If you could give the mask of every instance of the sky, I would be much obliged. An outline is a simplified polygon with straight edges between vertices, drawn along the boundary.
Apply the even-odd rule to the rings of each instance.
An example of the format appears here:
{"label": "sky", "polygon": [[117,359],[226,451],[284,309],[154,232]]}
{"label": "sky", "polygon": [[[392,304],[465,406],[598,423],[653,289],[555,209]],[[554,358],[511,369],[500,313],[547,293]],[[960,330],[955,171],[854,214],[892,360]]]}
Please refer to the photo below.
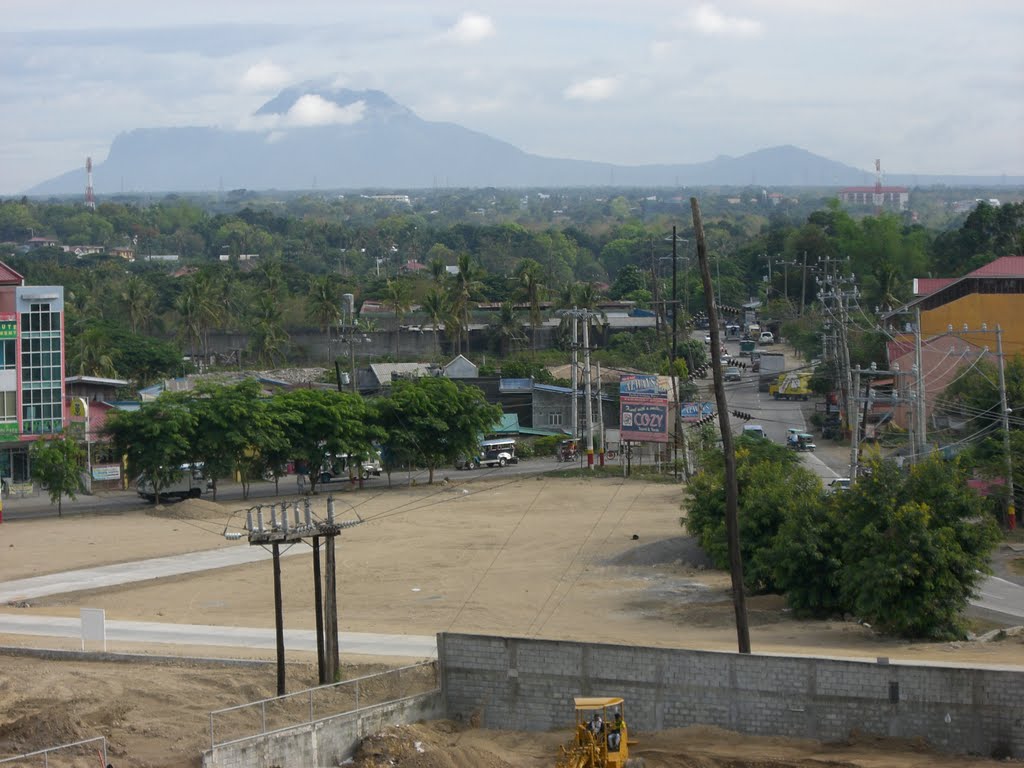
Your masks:
{"label": "sky", "polygon": [[[183,126],[266,129],[252,114],[283,88],[307,82],[382,91],[424,119],[459,123],[537,155],[624,164],[691,163],[786,144],[868,171],[877,157],[888,173],[1024,175],[1024,3],[1019,0],[719,0],[498,0],[468,3],[445,0],[88,0],[4,0],[0,40],[0,195],[15,195],[48,178],[105,158],[115,135],[137,128]],[[276,121],[275,135],[307,125],[358,122],[359,108],[341,110],[310,96]]]}

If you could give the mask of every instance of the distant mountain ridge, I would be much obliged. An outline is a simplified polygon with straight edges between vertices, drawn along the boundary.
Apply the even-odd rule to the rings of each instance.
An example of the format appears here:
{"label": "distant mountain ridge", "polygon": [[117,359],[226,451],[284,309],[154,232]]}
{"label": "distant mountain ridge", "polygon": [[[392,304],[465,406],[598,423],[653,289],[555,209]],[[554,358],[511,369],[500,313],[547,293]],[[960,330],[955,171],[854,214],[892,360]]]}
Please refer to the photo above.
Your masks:
{"label": "distant mountain ridge", "polygon": [[[299,190],[312,188],[329,189],[468,187],[548,187],[637,186],[641,187],[716,186],[826,187],[870,184],[874,180],[864,171],[819,156],[794,146],[769,147],[738,157],[721,156],[703,163],[626,166],[607,163],[542,157],[525,152],[508,143],[453,123],[426,121],[381,91],[320,87],[309,83],[286,88],[255,111],[253,130],[236,130],[208,127],[139,128],[116,136],[105,161],[94,165],[94,185],[97,195],[131,192],[194,192],[233,188]],[[1023,184],[1024,177],[889,176],[886,184]],[[84,186],[83,170],[77,169],[43,182],[26,192],[32,195],[77,194]]]}

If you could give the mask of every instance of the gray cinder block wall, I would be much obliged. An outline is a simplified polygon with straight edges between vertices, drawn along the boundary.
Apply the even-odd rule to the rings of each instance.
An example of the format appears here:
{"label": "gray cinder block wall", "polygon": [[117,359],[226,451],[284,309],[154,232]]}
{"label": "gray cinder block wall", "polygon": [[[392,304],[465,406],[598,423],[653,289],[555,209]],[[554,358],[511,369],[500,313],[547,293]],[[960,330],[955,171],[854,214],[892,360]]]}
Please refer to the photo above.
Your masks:
{"label": "gray cinder block wall", "polygon": [[634,733],[700,724],[718,726],[743,733],[834,740],[846,738],[852,731],[881,736],[924,739],[939,751],[1024,758],[1024,669],[967,668],[853,661],[808,657],[787,657],[581,643],[443,633],[438,636],[438,654],[447,716],[466,720],[475,715],[483,726],[535,730],[568,727],[573,721],[572,696],[618,696],[625,698],[626,719]]}

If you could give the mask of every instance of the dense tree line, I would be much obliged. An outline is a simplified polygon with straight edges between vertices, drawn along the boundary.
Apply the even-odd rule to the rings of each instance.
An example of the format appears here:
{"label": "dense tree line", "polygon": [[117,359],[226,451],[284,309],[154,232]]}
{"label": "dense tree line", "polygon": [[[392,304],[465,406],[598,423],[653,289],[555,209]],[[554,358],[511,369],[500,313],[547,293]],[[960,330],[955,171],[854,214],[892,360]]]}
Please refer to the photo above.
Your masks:
{"label": "dense tree line", "polygon": [[[153,485],[155,497],[180,477],[182,465],[202,464],[204,475],[213,482],[215,499],[218,479],[239,477],[246,498],[251,481],[267,476],[284,477],[288,461],[308,468],[311,491],[316,489],[321,465],[330,454],[366,458],[381,449],[388,467],[411,465],[428,468],[432,484],[435,469],[477,452],[479,439],[500,422],[501,408],[487,404],[480,390],[443,378],[432,377],[393,382],[391,395],[368,400],[354,394],[321,389],[294,389],[263,398],[259,383],[253,380],[231,385],[205,384],[188,393],[165,393],[134,411],[118,411],[109,416],[105,430],[116,454],[127,458],[129,476],[145,475]],[[40,445],[70,441],[39,441]]]}
{"label": "dense tree line", "polygon": [[[356,196],[339,199],[296,197],[281,204],[242,195],[244,206],[227,212],[215,202],[169,198],[147,205],[104,201],[92,212],[76,204],[0,200],[0,240],[9,242],[7,260],[33,284],[60,283],[68,290],[68,372],[124,376],[140,385],[181,368],[161,341],[190,356],[202,353],[211,333],[242,331],[250,340],[247,358],[265,366],[284,361],[290,333],[316,327],[327,336],[338,327],[341,293],[354,293],[358,305],[369,299],[385,303],[398,326],[413,319],[431,329],[437,352],[464,350],[468,324],[480,321],[475,309],[481,302],[501,308],[488,314],[494,353],[504,357],[529,346],[523,325],[537,328],[558,306],[594,306],[605,298],[629,300],[666,316],[671,303],[672,245],[665,240],[673,224],[679,225],[678,298],[682,326],[704,306],[703,288],[695,270],[694,238],[683,206],[640,197],[581,191],[561,193],[554,202],[545,196],[490,190],[454,192],[402,211]],[[867,311],[894,307],[908,298],[911,277],[962,273],[995,257],[1021,251],[1024,205],[979,206],[946,232],[927,228],[895,213],[856,217],[833,201],[812,197],[814,204],[724,205],[712,197],[705,225],[716,287],[723,304],[738,305],[753,297],[765,301],[774,320],[793,322],[791,337],[817,336],[815,271],[826,258],[857,277]],[[136,263],[98,254],[77,258],[51,247],[19,255],[15,247],[33,235],[53,237],[65,244],[133,247]],[[879,340],[866,338],[855,352],[856,362],[881,362]],[[146,365],[135,366],[136,356],[118,352],[129,344],[145,352]],[[178,254],[175,264],[145,261],[149,254]],[[760,196],[750,189],[730,199],[758,201]],[[409,275],[401,269],[410,260],[425,267]],[[536,209],[555,205],[561,214],[544,217]]]}

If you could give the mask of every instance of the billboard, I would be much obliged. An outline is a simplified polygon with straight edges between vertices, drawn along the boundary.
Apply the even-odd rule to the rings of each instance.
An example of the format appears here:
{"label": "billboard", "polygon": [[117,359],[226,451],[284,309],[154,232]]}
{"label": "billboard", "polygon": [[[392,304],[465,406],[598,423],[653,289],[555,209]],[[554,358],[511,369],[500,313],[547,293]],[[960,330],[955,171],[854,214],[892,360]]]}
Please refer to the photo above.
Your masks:
{"label": "billboard", "polygon": [[715,403],[706,401],[704,402],[686,402],[681,404],[680,409],[680,417],[682,422],[695,422],[704,417],[712,415],[715,411]]}
{"label": "billboard", "polygon": [[620,440],[638,442],[668,442],[668,401],[667,392],[659,388],[657,375],[627,374],[620,377]]}

